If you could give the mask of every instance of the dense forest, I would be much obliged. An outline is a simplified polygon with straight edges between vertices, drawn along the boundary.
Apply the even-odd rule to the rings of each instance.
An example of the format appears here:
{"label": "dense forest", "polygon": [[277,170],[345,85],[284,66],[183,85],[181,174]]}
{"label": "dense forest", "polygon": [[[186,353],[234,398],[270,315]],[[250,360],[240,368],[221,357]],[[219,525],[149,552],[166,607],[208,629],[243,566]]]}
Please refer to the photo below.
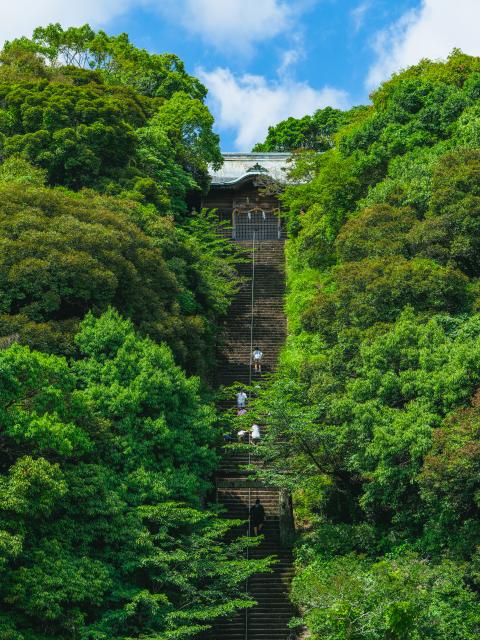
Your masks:
{"label": "dense forest", "polygon": [[[239,249],[216,233],[220,224],[214,211],[191,211],[191,196],[208,190],[208,166],[220,167],[222,159],[204,87],[173,54],[151,54],[134,46],[126,36],[51,25],[5,45],[0,55],[0,640],[168,640],[199,637],[216,619],[252,605],[244,590],[245,578],[268,567],[269,560],[243,560],[253,539],[227,536],[232,525],[208,502],[213,477],[223,430],[209,385],[217,328],[238,289]],[[256,151],[293,151],[288,181],[281,196],[287,229],[288,337],[278,370],[257,393],[258,422],[268,427],[257,450],[269,464],[258,475],[292,492],[297,530],[292,598],[300,613],[293,626],[305,625],[314,640],[474,640],[480,634],[480,61],[454,50],[446,62],[424,61],[392,77],[371,95],[371,104],[344,111],[328,108],[274,125]]]}
{"label": "dense forest", "polygon": [[232,524],[206,506],[221,433],[207,385],[217,321],[225,313],[237,288],[235,247],[215,234],[219,223],[213,212],[189,212],[188,194],[207,188],[207,164],[219,165],[221,156],[211,114],[204,103],[205,87],[185,72],[182,62],[173,55],[152,55],[133,46],[125,35],[113,37],[86,27],[64,30],[58,25],[37,29],[32,37],[7,43],[0,55],[0,570],[0,639],[5,640],[188,638],[209,627],[216,618],[250,605],[243,580],[267,563],[243,560],[249,539],[223,541]]}
{"label": "dense forest", "polygon": [[292,595],[313,638],[324,640],[424,639],[448,640],[480,637],[480,451],[479,447],[480,403],[480,60],[454,50],[446,62],[424,61],[392,77],[371,95],[372,105],[343,113],[328,108],[296,121],[293,117],[270,128],[267,139],[255,149],[269,151],[294,150],[289,184],[282,197],[290,236],[287,245],[289,337],[279,370],[262,396],[258,409],[269,427],[262,451],[270,466],[269,479],[292,490],[300,535],[296,547],[297,572]]}

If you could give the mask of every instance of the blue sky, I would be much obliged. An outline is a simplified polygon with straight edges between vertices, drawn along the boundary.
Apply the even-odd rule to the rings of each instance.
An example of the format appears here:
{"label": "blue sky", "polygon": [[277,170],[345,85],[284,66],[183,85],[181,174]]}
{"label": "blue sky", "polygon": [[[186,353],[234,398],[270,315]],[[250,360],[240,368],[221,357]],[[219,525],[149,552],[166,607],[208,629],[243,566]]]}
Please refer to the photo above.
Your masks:
{"label": "blue sky", "polygon": [[172,51],[183,59],[189,72],[198,75],[209,89],[208,102],[216,118],[216,130],[221,134],[222,150],[249,150],[255,142],[264,138],[268,126],[290,115],[300,116],[327,105],[343,108],[367,102],[370,90],[394,71],[416,62],[422,57],[443,58],[456,46],[471,54],[480,55],[480,39],[477,34],[480,17],[480,0],[80,0],[35,0],[0,0],[0,40],[30,34],[34,26],[58,21],[65,26],[88,23],[111,33],[127,32],[136,45],[155,52]]}

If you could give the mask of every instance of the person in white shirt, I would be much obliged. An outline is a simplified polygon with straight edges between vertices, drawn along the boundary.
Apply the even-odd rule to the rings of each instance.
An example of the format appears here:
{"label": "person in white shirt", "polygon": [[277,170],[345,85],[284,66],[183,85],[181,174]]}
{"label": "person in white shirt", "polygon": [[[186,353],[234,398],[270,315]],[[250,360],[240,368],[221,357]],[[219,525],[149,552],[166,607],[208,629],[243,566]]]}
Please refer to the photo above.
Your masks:
{"label": "person in white shirt", "polygon": [[247,395],[243,389],[236,394],[237,404],[238,409],[244,409],[246,405],[247,397]]}
{"label": "person in white shirt", "polygon": [[251,428],[251,440],[252,444],[257,444],[260,440],[261,437],[259,425],[255,424],[253,424]]}
{"label": "person in white shirt", "polygon": [[263,353],[258,346],[256,347],[255,347],[252,353],[252,357],[254,365],[254,369],[255,373],[261,373],[261,362],[263,357]]}

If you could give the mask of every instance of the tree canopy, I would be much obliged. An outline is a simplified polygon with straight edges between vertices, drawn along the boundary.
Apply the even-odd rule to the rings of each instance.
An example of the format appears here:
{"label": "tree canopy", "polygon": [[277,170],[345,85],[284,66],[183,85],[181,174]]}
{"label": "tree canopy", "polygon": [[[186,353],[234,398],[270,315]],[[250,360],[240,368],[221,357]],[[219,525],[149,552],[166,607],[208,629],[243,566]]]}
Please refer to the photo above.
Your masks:
{"label": "tree canopy", "polygon": [[[183,228],[176,229],[171,218],[158,216],[151,210],[131,201],[97,195],[93,191],[75,194],[19,182],[7,181],[0,185],[0,300],[0,335],[18,333],[29,345],[57,353],[74,353],[73,335],[79,322],[88,310],[99,314],[112,305],[133,320],[141,331],[159,341],[165,341],[173,348],[180,362],[192,369],[202,370],[213,336],[215,319],[225,311],[236,286],[234,266],[235,250],[223,240],[213,240],[216,217],[199,214]],[[201,230],[207,226],[213,227],[210,236]],[[26,170],[16,162],[17,171]]]}
{"label": "tree canopy", "polygon": [[290,235],[287,250],[289,336],[278,371],[257,402],[258,419],[267,425],[262,452],[270,467],[259,475],[293,491],[296,516],[302,532],[297,545],[297,570],[292,594],[314,639],[472,638],[479,634],[480,614],[478,560],[478,462],[477,429],[480,370],[478,227],[480,59],[454,51],[446,62],[425,61],[392,77],[372,94],[372,106],[348,112],[334,132],[329,149],[306,145],[296,136],[302,122],[291,119],[271,129],[265,145],[281,144],[282,135],[294,147],[311,147],[295,154],[290,183],[282,196]]}
{"label": "tree canopy", "polygon": [[132,320],[140,331],[170,345],[179,361],[191,371],[206,371],[213,358],[212,349],[217,318],[225,312],[238,284],[234,264],[238,251],[226,241],[216,240],[205,228],[220,224],[212,212],[188,213],[190,195],[208,188],[208,166],[222,164],[217,135],[212,132],[213,118],[203,100],[206,92],[198,80],[187,75],[182,62],[170,54],[156,55],[134,47],[126,35],[110,36],[87,26],[63,29],[59,24],[36,29],[31,39],[25,38],[6,43],[0,57],[0,192],[0,242],[2,246],[0,336],[17,335],[30,346],[59,354],[74,354],[73,335],[86,311],[102,313],[110,304]]}
{"label": "tree canopy", "polygon": [[188,192],[208,188],[208,164],[219,166],[222,162],[218,137],[212,130],[213,118],[203,102],[206,91],[199,81],[186,73],[182,61],[170,54],[150,54],[131,45],[126,34],[109,36],[103,32],[95,32],[87,25],[64,30],[59,24],[35,30],[32,39],[24,38],[6,43],[0,55],[0,151],[3,158],[20,156],[47,171],[48,183],[53,186],[61,185],[76,190],[87,187],[111,194],[126,194],[131,198],[154,204],[161,212],[186,213]]}
{"label": "tree canopy", "polygon": [[80,357],[74,362],[16,345],[0,352],[0,419],[1,423],[0,504],[0,598],[2,602],[0,625],[1,636],[18,639],[78,638],[189,637],[208,627],[213,620],[250,603],[238,588],[250,573],[266,566],[265,561],[251,562],[241,560],[247,539],[228,544],[222,541],[231,524],[199,507],[209,485],[209,474],[215,467],[215,411],[200,399],[198,378],[189,378],[176,366],[169,348],[137,335],[130,321],[122,320],[115,311],[109,310],[99,318],[86,316],[75,339]]}
{"label": "tree canopy", "polygon": [[299,119],[290,117],[274,126],[269,126],[267,137],[263,143],[257,143],[252,150],[258,152],[282,152],[303,149],[318,151],[328,151],[334,144],[334,136],[336,132],[350,121],[353,114],[362,109],[362,107],[353,108],[351,112],[346,112],[330,107],[317,110],[313,115],[307,115]]}
{"label": "tree canopy", "polygon": [[208,503],[221,435],[209,385],[218,321],[227,310],[239,284],[236,266],[242,252],[216,232],[222,225],[214,211],[189,211],[191,194],[208,188],[208,165],[221,165],[221,155],[202,84],[186,73],[183,63],[173,54],[151,54],[132,45],[125,34],[112,37],[86,26],[66,29],[51,25],[36,29],[32,37],[6,43],[0,57],[0,637],[12,640],[127,640],[150,637],[164,640],[197,637],[219,618],[253,605],[244,590],[245,580],[254,572],[268,570],[269,560],[247,560],[246,550],[256,542],[230,533],[236,522],[223,520],[216,506]]}
{"label": "tree canopy", "polygon": [[71,27],[64,29],[57,23],[35,29],[31,38],[24,37],[5,43],[3,59],[6,64],[13,64],[18,58],[18,54],[23,52],[25,61],[29,58],[28,53],[37,54],[37,60],[44,59],[48,61],[50,69],[44,68],[54,74],[58,68],[75,67],[82,69],[98,71],[100,76],[109,84],[126,86],[145,96],[170,99],[177,91],[185,92],[193,98],[203,100],[206,95],[206,89],[197,78],[188,75],[181,60],[172,53],[152,54],[136,47],[130,42],[126,32],[116,36],[107,35],[104,31],[95,32],[88,24],[78,27]]}

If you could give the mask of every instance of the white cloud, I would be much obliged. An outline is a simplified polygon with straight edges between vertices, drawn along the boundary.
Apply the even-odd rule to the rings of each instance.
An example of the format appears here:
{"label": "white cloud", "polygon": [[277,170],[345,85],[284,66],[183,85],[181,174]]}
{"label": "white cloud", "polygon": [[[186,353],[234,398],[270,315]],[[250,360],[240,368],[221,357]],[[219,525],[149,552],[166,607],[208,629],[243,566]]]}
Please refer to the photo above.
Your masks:
{"label": "white cloud", "polygon": [[197,36],[207,43],[221,49],[225,53],[232,52],[246,54],[251,54],[256,43],[268,40],[284,32],[290,31],[297,17],[303,10],[305,0],[124,0],[0,0],[0,47],[5,40],[25,35],[30,36],[35,27],[53,22],[59,22],[64,26],[77,26],[88,22],[94,26],[102,26],[132,8],[144,6],[167,17],[176,26],[180,26],[193,35]]}
{"label": "white cloud", "polygon": [[426,57],[433,59],[445,58],[453,48],[460,48],[467,54],[480,55],[480,40],[477,27],[480,23],[480,0],[422,0],[421,5],[417,10],[412,10],[403,15],[401,19],[389,28],[377,34],[374,45],[378,58],[368,73],[367,84],[372,89],[394,72],[411,65]]}
{"label": "white cloud", "polygon": [[367,13],[371,7],[371,0],[367,0],[357,5],[350,13],[351,17],[353,21],[354,31],[357,32],[364,26],[365,18]]}
{"label": "white cloud", "polygon": [[280,59],[280,63],[277,69],[278,76],[286,80],[292,70],[292,67],[305,58],[306,54],[306,50],[304,40],[304,35],[301,30],[290,34],[290,46],[288,47],[285,45],[281,52]]}
{"label": "white cloud", "polygon": [[259,42],[268,40],[287,30],[291,27],[295,15],[298,11],[298,6],[294,9],[292,1],[288,4],[280,0],[157,0],[159,10],[168,16],[171,20],[181,24],[188,32],[217,47],[224,53],[232,52],[246,54],[250,54],[253,49],[253,45]]}
{"label": "white cloud", "polygon": [[269,125],[273,125],[290,116],[301,117],[327,105],[343,108],[347,105],[347,94],[343,91],[330,87],[325,87],[319,90],[313,88],[307,84],[288,79],[269,83],[263,76],[246,74],[236,78],[229,69],[217,68],[212,71],[199,70],[198,74],[209,90],[209,94],[213,102],[213,109],[220,129],[236,131],[236,147],[241,150],[249,150],[255,143],[264,139]]}
{"label": "white cloud", "polygon": [[64,26],[78,26],[88,22],[95,26],[102,26],[112,19],[124,13],[133,6],[144,4],[142,0],[27,0],[0,0],[0,47],[3,42],[23,35],[30,36],[34,28],[38,26],[43,26],[53,22],[59,22]]}
{"label": "white cloud", "polygon": [[279,66],[277,72],[280,76],[285,76],[289,72],[291,67],[301,60],[304,56],[304,52],[299,46],[294,48],[288,49],[282,52],[281,57],[281,61]]}

